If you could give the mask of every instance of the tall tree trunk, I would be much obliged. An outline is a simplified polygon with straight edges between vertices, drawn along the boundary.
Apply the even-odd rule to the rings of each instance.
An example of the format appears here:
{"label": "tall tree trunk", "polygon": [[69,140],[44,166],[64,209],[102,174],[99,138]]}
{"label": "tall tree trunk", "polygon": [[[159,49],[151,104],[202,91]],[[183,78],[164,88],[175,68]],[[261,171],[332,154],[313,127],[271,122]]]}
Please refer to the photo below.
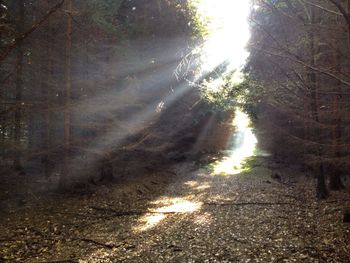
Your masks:
{"label": "tall tree trunk", "polygon": [[[319,88],[318,77],[315,71],[309,68],[308,77],[310,86],[311,102],[311,107],[312,117],[314,124],[314,137],[315,141],[319,143],[322,141],[320,137],[321,132],[317,129],[320,129],[319,108],[319,104],[318,93]],[[328,197],[328,192],[325,179],[323,159],[322,153],[323,151],[321,144],[318,144],[316,151],[317,159],[317,163],[315,167],[315,171],[317,179],[317,198],[324,199]],[[311,22],[311,26],[309,30],[310,51],[310,65],[315,68],[317,63],[316,62],[316,57],[318,53],[318,46],[313,26],[316,25],[318,20],[315,12],[315,8],[311,5]]]}
{"label": "tall tree trunk", "polygon": [[350,0],[347,0],[346,5],[346,14],[348,17],[348,19],[346,19],[348,32],[348,49],[350,49],[350,21],[349,23],[350,19]]}
{"label": "tall tree trunk", "polygon": [[[15,149],[14,156],[13,165],[16,170],[22,170],[21,157],[22,153],[21,136],[22,130],[21,132],[22,125],[21,127],[22,117],[22,103],[23,81],[23,54],[24,56],[23,47],[23,41],[21,40],[18,44],[17,50],[16,65],[16,71],[15,94],[15,100],[16,102],[14,126],[14,137]],[[24,3],[23,1],[18,1],[19,18],[18,23],[18,31],[23,33],[24,18],[25,14]]]}
{"label": "tall tree trunk", "polygon": [[66,3],[67,20],[66,37],[66,41],[65,64],[65,77],[64,100],[64,154],[63,167],[60,180],[60,184],[61,188],[66,187],[68,174],[69,170],[69,165],[70,147],[71,149],[70,140],[70,129],[71,127],[70,122],[71,112],[70,114],[71,94],[71,88],[72,84],[71,79],[71,67],[72,45],[72,0],[67,0]]}
{"label": "tall tree trunk", "polygon": [[[44,81],[42,81],[42,93],[43,103],[45,110],[42,121],[42,147],[45,152],[41,159],[43,167],[45,177],[50,177],[50,155],[49,151],[51,144],[51,97],[52,65],[52,52],[54,37],[53,39],[51,24],[51,20],[49,17],[48,22],[46,40],[47,47],[47,51],[45,55],[47,60],[47,64],[43,62],[44,67],[43,72],[47,73]],[[49,6],[49,0],[48,3]]]}
{"label": "tall tree trunk", "polygon": [[[334,93],[333,98],[333,118],[334,120],[332,130],[332,138],[333,152],[335,160],[332,165],[333,167],[332,171],[330,175],[329,188],[336,191],[345,188],[341,180],[341,170],[339,166],[338,162],[341,156],[341,153],[339,147],[340,139],[341,141],[342,132],[341,128],[342,124],[342,112],[343,110],[341,105],[343,100],[342,97],[342,85],[340,81],[337,81],[333,90]],[[340,65],[341,58],[339,53],[337,50],[333,50],[333,63],[337,74],[341,74],[341,63]],[[336,48],[336,43],[334,43],[334,44]]]}
{"label": "tall tree trunk", "polygon": [[[304,127],[304,141],[309,141],[310,139],[310,119],[309,121],[310,113],[310,99],[308,95],[307,94],[307,87],[305,87],[304,102],[304,123],[303,121]],[[307,155],[309,151],[309,147],[305,144],[303,146],[303,151],[305,156]],[[306,161],[304,161],[303,166],[304,171],[306,171],[308,170],[308,166]]]}

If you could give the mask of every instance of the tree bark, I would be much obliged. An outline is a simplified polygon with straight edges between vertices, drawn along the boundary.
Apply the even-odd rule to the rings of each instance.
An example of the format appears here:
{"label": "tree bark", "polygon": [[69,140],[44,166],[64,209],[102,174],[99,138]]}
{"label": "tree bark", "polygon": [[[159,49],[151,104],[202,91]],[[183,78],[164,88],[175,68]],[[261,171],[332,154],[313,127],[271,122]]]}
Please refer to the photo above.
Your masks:
{"label": "tree bark", "polygon": [[44,66],[43,71],[44,73],[46,71],[47,78],[42,81],[42,91],[43,105],[46,104],[45,111],[43,115],[42,126],[42,139],[43,137],[42,145],[43,151],[46,153],[42,156],[41,160],[43,167],[45,177],[49,177],[51,172],[50,169],[50,155],[49,151],[51,144],[51,101],[51,91],[52,85],[51,87],[52,75],[52,55],[53,43],[54,39],[52,33],[51,22],[50,17],[48,20],[46,40],[47,44],[47,51],[45,54],[48,63],[43,63]]}
{"label": "tree bark", "polygon": [[[313,70],[308,68],[308,78],[310,87],[311,103],[311,108],[312,116],[314,123],[314,129],[313,127],[315,141],[321,142],[319,127],[320,120],[319,117],[319,112],[318,91],[319,87],[317,73]],[[328,192],[326,184],[322,154],[322,150],[321,146],[317,146],[316,152],[317,158],[317,163],[315,167],[315,171],[317,180],[317,187],[316,189],[317,193],[317,197],[320,199],[324,199],[328,197]],[[311,26],[309,30],[310,51],[310,64],[312,67],[316,67],[316,56],[318,53],[318,48],[315,34]],[[317,14],[315,13],[315,9],[312,5],[310,10],[311,20],[311,25],[317,24]]]}
{"label": "tree bark", "polygon": [[[22,128],[21,124],[22,120],[22,103],[23,81],[23,54],[24,56],[23,47],[23,42],[24,41],[20,40],[17,47],[16,68],[15,96],[16,106],[15,110],[14,123],[15,121],[14,128],[14,139],[15,149],[14,154],[13,165],[16,170],[22,170],[21,157],[21,138]],[[21,32],[24,24],[24,20],[25,12],[24,5],[23,1],[18,1],[19,18],[18,23],[18,31]]]}
{"label": "tree bark", "polygon": [[341,13],[345,20],[347,25],[348,35],[348,46],[350,49],[350,11],[350,0],[347,0],[346,3],[346,7],[342,4],[340,0],[329,0],[339,11]]}
{"label": "tree bark", "polygon": [[70,121],[70,117],[71,90],[72,86],[71,77],[71,67],[72,45],[72,0],[67,0],[66,3],[67,16],[66,41],[65,67],[65,77],[64,100],[64,152],[63,167],[60,179],[60,187],[65,188],[67,183],[67,179],[69,171],[70,143],[70,135],[71,137],[70,128],[71,128]]}
{"label": "tree bark", "polygon": [[[340,190],[344,188],[344,184],[342,183],[341,176],[341,170],[337,161],[341,158],[341,153],[339,147],[340,141],[342,136],[342,132],[341,128],[342,124],[342,103],[343,99],[342,92],[342,86],[341,82],[337,81],[334,88],[333,103],[333,117],[334,119],[332,131],[332,136],[333,152],[335,160],[332,165],[332,170],[330,175],[329,188],[332,190],[336,191]],[[341,74],[341,66],[340,62],[341,60],[339,52],[337,50],[333,50],[333,62],[336,73]]]}

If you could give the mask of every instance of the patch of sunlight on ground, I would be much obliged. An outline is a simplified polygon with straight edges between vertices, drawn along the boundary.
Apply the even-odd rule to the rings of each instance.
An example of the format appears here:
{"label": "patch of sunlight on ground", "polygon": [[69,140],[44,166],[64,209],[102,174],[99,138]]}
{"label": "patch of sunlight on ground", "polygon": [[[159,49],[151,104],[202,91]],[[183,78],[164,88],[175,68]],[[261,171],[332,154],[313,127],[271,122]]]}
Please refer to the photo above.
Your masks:
{"label": "patch of sunlight on ground", "polygon": [[247,114],[243,112],[239,109],[236,109],[235,117],[232,124],[235,128],[235,132],[232,138],[228,151],[229,155],[211,165],[213,171],[212,172],[213,175],[233,175],[240,174],[250,168],[245,165],[245,161],[250,157],[254,156],[257,148],[256,147],[258,141],[252,130],[250,126],[250,120]]}
{"label": "patch of sunlight on ground", "polygon": [[134,229],[135,232],[140,232],[148,230],[153,228],[159,224],[171,214],[182,213],[191,213],[197,211],[202,207],[202,203],[198,202],[194,202],[183,198],[171,198],[163,197],[153,202],[153,204],[157,204],[164,205],[156,209],[152,209],[138,220],[138,224]]}
{"label": "patch of sunlight on ground", "polygon": [[200,184],[196,181],[188,181],[184,183],[186,185],[193,188],[198,186]]}
{"label": "patch of sunlight on ground", "polygon": [[202,183],[204,182],[191,181],[187,181],[189,182],[185,182],[184,185],[188,186],[194,189],[195,190],[205,190],[210,188],[210,184],[206,182]]}
{"label": "patch of sunlight on ground", "polygon": [[209,185],[211,184],[205,183],[203,184],[202,184],[194,188],[196,190],[206,190],[212,187]]}
{"label": "patch of sunlight on ground", "polygon": [[202,214],[195,218],[194,223],[201,226],[206,226],[210,225],[210,224],[212,221],[212,216],[211,214],[206,212],[207,213]]}
{"label": "patch of sunlight on ground", "polygon": [[162,220],[166,218],[168,216],[165,214],[157,214],[155,215],[146,215],[142,217],[139,221],[140,225],[134,229],[138,232],[140,232],[148,230],[154,227],[159,224]]}
{"label": "patch of sunlight on ground", "polygon": [[195,203],[190,201],[184,200],[183,201],[176,203],[173,204],[169,206],[165,206],[160,208],[156,210],[156,212],[163,213],[188,213],[196,211],[200,209],[201,205],[200,203]]}

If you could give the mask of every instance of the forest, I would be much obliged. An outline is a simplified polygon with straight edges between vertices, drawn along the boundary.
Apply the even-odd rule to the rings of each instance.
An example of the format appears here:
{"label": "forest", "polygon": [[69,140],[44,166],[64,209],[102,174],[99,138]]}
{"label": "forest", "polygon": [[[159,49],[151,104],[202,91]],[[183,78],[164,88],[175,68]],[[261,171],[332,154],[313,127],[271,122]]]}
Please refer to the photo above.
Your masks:
{"label": "forest", "polygon": [[0,0],[0,262],[58,263],[91,262],[350,262],[350,113],[350,11],[350,0],[58,0]]}

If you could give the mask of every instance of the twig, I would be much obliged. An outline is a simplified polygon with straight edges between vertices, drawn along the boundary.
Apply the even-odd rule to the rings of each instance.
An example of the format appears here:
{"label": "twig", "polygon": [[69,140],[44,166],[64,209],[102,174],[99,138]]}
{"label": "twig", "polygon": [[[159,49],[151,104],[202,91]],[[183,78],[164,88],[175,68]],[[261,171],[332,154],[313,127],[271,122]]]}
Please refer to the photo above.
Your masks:
{"label": "twig", "polygon": [[350,199],[341,199],[337,200],[331,200],[323,202],[324,203],[337,203],[340,202],[338,203],[349,202],[350,200]]}
{"label": "twig", "polygon": [[81,217],[85,218],[88,217],[92,218],[97,219],[101,218],[101,216],[94,215],[86,213],[86,214],[77,213],[71,212],[57,212],[58,215],[68,215],[77,217]]}
{"label": "twig", "polygon": [[203,204],[208,205],[225,206],[240,206],[257,205],[266,206],[283,205],[294,205],[293,203],[279,202],[274,203],[262,202],[253,202],[235,203],[230,203],[228,202],[224,203],[206,202]]}
{"label": "twig", "polygon": [[327,8],[320,5],[318,5],[309,1],[305,1],[303,0],[303,2],[309,5],[313,6],[329,13],[340,16],[343,16],[343,14],[339,12],[329,9],[327,9]]}
{"label": "twig", "polygon": [[74,240],[81,241],[93,244],[104,247],[110,249],[112,249],[120,246],[122,245],[117,246],[115,245],[111,245],[104,243],[94,240],[86,238],[78,238]]}
{"label": "twig", "polygon": [[112,209],[108,208],[96,207],[93,206],[89,208],[96,210],[113,214],[113,216],[121,217],[124,216],[139,216],[147,214],[181,214],[181,212],[169,211],[152,211],[148,210],[142,211],[119,211]]}
{"label": "twig", "polygon": [[66,260],[60,260],[46,261],[42,261],[39,263],[77,263],[80,261],[71,259],[64,259]]}
{"label": "twig", "polygon": [[104,212],[111,213],[115,216],[128,216],[141,215],[145,214],[145,212],[139,211],[119,211],[108,208],[98,207],[91,206],[90,208],[96,210],[96,211],[100,211]]}

